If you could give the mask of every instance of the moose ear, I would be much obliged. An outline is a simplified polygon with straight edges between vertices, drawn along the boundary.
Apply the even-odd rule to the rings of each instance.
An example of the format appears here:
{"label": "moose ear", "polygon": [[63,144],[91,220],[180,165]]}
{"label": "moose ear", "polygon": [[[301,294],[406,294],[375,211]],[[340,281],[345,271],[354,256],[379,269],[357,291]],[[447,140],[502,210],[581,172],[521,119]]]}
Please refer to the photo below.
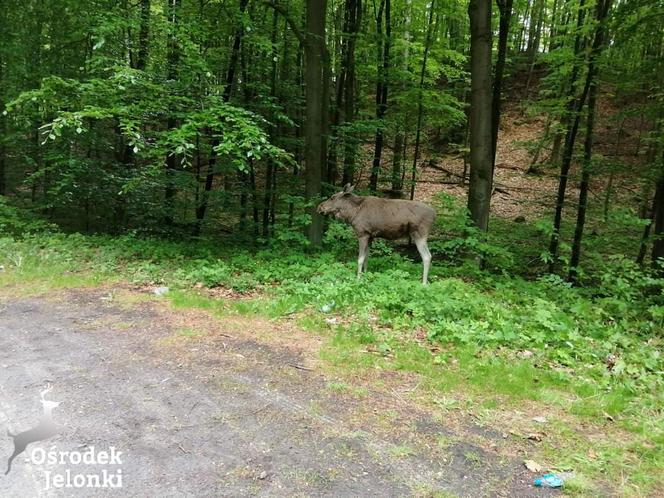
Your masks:
{"label": "moose ear", "polygon": [[348,183],[344,186],[343,190],[344,194],[349,194],[353,192],[354,187],[349,183]]}

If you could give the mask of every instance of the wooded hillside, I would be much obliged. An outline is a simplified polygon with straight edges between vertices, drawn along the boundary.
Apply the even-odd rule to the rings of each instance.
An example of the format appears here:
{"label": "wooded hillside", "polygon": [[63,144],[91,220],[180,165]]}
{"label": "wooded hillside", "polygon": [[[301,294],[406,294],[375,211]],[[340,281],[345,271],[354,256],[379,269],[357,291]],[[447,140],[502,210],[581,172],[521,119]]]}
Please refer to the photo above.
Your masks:
{"label": "wooded hillside", "polygon": [[[408,0],[278,1],[236,0],[45,1],[9,2],[0,15],[0,100],[4,105],[0,123],[0,194],[70,229],[88,232],[122,232],[128,229],[195,235],[232,232],[242,236],[268,238],[281,230],[307,228],[309,242],[320,245],[323,222],[308,206],[347,182],[382,195],[418,198],[424,168],[457,156],[464,168],[449,179],[468,186],[471,218],[483,230],[487,230],[494,164],[507,162],[499,156],[494,161],[501,111],[506,102],[532,123],[537,135],[520,144],[529,154],[511,167],[524,170],[536,185],[538,175],[558,175],[554,199],[547,201],[551,220],[547,262],[553,272],[563,256],[571,279],[576,278],[589,202],[603,205],[604,217],[618,203],[629,210],[635,232],[644,232],[638,260],[643,262],[654,240],[653,259],[663,255],[664,193],[662,161],[663,3],[644,0],[514,0],[454,2]],[[575,224],[574,234],[561,242],[560,229]]]}

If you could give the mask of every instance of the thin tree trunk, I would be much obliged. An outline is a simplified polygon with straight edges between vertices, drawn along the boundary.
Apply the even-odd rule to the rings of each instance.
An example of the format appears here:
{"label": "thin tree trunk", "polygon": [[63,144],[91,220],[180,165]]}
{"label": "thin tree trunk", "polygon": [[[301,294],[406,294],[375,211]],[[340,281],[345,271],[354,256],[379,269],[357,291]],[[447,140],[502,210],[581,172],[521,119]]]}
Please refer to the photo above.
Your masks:
{"label": "thin tree trunk", "polygon": [[[405,163],[406,153],[405,148],[406,134],[408,130],[408,116],[405,115],[402,122],[398,124],[394,144],[392,175],[392,184],[391,189],[395,196],[402,197],[403,181],[405,170]],[[403,70],[406,75],[409,67],[410,33],[412,0],[407,0],[405,7],[405,28],[404,37]],[[406,85],[402,84],[400,90],[403,91]]]}
{"label": "thin tree trunk", "polygon": [[651,199],[651,187],[650,183],[646,181],[643,186],[642,192],[643,194],[643,199],[638,216],[642,219],[649,218],[649,223],[643,227],[642,235],[639,246],[639,250],[635,262],[640,265],[643,265],[647,251],[650,233],[652,228],[654,211],[656,206],[654,199]]}
{"label": "thin tree trunk", "polygon": [[[605,197],[603,207],[603,211],[604,223],[608,222],[609,213],[611,197],[613,192],[614,171],[612,169],[609,174],[609,177],[605,193]],[[614,156],[617,157],[619,152],[621,143],[625,119],[624,117],[621,121],[618,132],[616,143],[614,149]]]}
{"label": "thin tree trunk", "polygon": [[519,35],[517,39],[516,45],[516,49],[519,54],[524,53],[523,43],[525,40],[525,35],[526,27],[527,23],[525,22],[529,16],[531,5],[531,1],[526,1],[526,7],[523,18],[521,21],[521,30],[519,31]]}
{"label": "thin tree trunk", "polygon": [[[558,186],[552,236],[549,245],[549,262],[548,266],[549,272],[553,272],[558,253],[559,237],[569,171],[571,164],[576,136],[578,131],[581,109],[584,105],[589,88],[590,80],[586,77],[586,83],[581,95],[575,99],[571,99],[567,107],[568,121]],[[582,38],[581,27],[584,21],[584,0],[580,0],[578,13],[577,28],[577,34],[575,42],[574,54],[577,58],[581,52]],[[574,91],[579,68],[576,62],[573,67],[569,85],[570,93]]]}
{"label": "thin tree trunk", "polygon": [[392,182],[391,189],[394,194],[401,196],[402,185],[401,180],[403,167],[404,155],[403,144],[404,146],[404,134],[400,131],[396,134],[395,139],[393,153],[392,178]]}
{"label": "thin tree trunk", "polygon": [[[6,136],[7,130],[5,119],[3,115],[0,115],[0,195],[6,195],[8,191],[6,168],[6,159],[7,149],[4,141]],[[2,61],[0,58],[0,85],[2,82]]]}
{"label": "thin tree trunk", "polygon": [[[384,118],[387,108],[389,62],[391,39],[391,0],[381,0],[379,12],[376,18],[377,24],[377,32],[378,36],[381,41],[378,45],[379,51],[378,72],[376,90],[376,117],[379,122],[379,126],[376,131],[373,163],[370,178],[370,190],[373,194],[377,191],[378,179],[381,168],[380,166],[381,162],[384,134],[383,125]],[[385,40],[382,39],[382,17],[384,13],[385,23]]]}
{"label": "thin tree trunk", "polygon": [[546,123],[544,132],[541,138],[538,142],[537,147],[534,153],[527,171],[527,174],[534,174],[538,172],[537,164],[542,150],[547,139],[549,137],[551,124],[552,121],[550,116],[549,116]]}
{"label": "thin tree trunk", "polygon": [[250,159],[249,170],[250,190],[252,197],[253,230],[254,234],[254,238],[257,238],[259,234],[259,221],[260,217],[259,212],[259,202],[257,190],[256,186],[255,171],[254,163]]}
{"label": "thin tree trunk", "polygon": [[138,55],[136,63],[136,69],[143,71],[145,70],[147,66],[149,41],[150,13],[151,4],[150,0],[141,0],[140,6],[141,6],[140,18],[139,45]]}
{"label": "thin tree trunk", "polygon": [[[355,95],[355,86],[356,82],[355,69],[355,50],[357,39],[361,24],[362,6],[362,0],[348,0],[351,5],[349,12],[349,25],[352,27],[348,42],[346,63],[346,67],[344,107],[344,117],[346,121],[350,122],[354,121],[356,112]],[[357,143],[355,138],[347,132],[344,139],[344,167],[342,184],[353,183],[354,173],[354,167]]]}
{"label": "thin tree trunk", "polygon": [[[196,209],[196,216],[195,235],[201,234],[200,233],[207,209],[211,190],[213,186],[216,166],[217,162],[217,153],[215,149],[219,143],[217,139],[211,140],[211,148],[206,176],[204,191],[199,204]],[[236,74],[242,39],[244,35],[244,29],[242,24],[236,30],[234,37],[229,63],[226,74],[226,83],[222,97],[223,102],[229,102],[231,97],[235,81],[235,72]],[[240,16],[245,13],[249,0],[240,0],[239,7]],[[227,176],[224,188],[227,192],[231,186]]]}
{"label": "thin tree trunk", "polygon": [[[6,195],[8,192],[8,188],[6,174],[6,159],[7,149],[5,143],[5,138],[7,135],[6,119],[4,114],[0,112],[0,195]],[[3,51],[0,49],[0,101],[5,101],[5,96],[3,91],[6,87],[4,81],[4,74],[3,69],[5,63],[3,59]],[[6,11],[0,11],[0,30],[4,31],[7,27]]]}
{"label": "thin tree trunk", "polygon": [[559,0],[554,0],[552,10],[551,18],[549,26],[549,35],[547,40],[545,43],[544,51],[548,50],[551,51],[552,47],[554,47],[555,32],[557,25],[556,23],[557,21],[556,17]]}
{"label": "thin tree trunk", "polygon": [[432,0],[429,10],[429,14],[422,66],[421,65],[418,99],[418,111],[415,138],[413,162],[411,172],[410,199],[414,200],[417,172],[417,165],[419,158],[420,139],[421,133],[423,114],[423,93],[427,62],[432,38],[434,25],[433,18],[435,7],[435,0]]}
{"label": "thin tree trunk", "polygon": [[[266,163],[265,191],[264,193],[262,219],[262,229],[264,237],[269,237],[270,217],[270,209],[273,192],[274,176],[276,176],[274,160],[268,159]],[[273,11],[271,38],[271,44],[272,48],[271,53],[271,60],[270,96],[276,100],[277,94],[276,90],[277,68],[277,47],[276,42],[278,22],[277,10]],[[275,124],[270,128],[270,142],[273,143],[277,132]]]}
{"label": "thin tree trunk", "polygon": [[469,156],[470,132],[470,119],[469,108],[467,108],[466,115],[466,127],[464,137],[463,165],[463,169],[462,176],[460,180],[460,185],[465,187],[466,181],[467,176],[468,178]]}
{"label": "thin tree trunk", "polygon": [[488,227],[492,186],[493,153],[492,138],[492,123],[491,114],[485,111],[492,108],[492,87],[491,54],[492,43],[491,22],[491,0],[470,0],[468,11],[470,19],[471,33],[471,94],[470,117],[470,183],[468,197],[468,207],[473,222],[481,231],[487,231]]}
{"label": "thin tree trunk", "polygon": [[[660,275],[664,273],[664,261],[661,260],[664,258],[664,173],[657,181],[655,194],[653,202],[653,215],[654,239],[651,257],[653,266]],[[659,158],[664,166],[664,155]]]}
{"label": "thin tree trunk", "polygon": [[341,62],[336,80],[335,95],[335,100],[334,105],[330,114],[331,128],[334,133],[334,137],[329,146],[327,164],[328,164],[327,175],[327,183],[331,186],[335,186],[338,173],[338,155],[339,133],[339,125],[344,121],[343,110],[343,100],[345,87],[347,54],[348,46],[348,34],[350,30],[350,4],[350,0],[346,0],[344,4],[343,13],[343,22],[342,24],[338,12],[342,11],[339,9],[335,18],[335,30],[339,30],[341,33],[339,44],[341,55]]}
{"label": "thin tree trunk", "polygon": [[325,35],[325,24],[327,5],[327,0],[307,0],[306,7],[305,64],[306,125],[305,130],[305,197],[311,204],[309,211],[312,220],[307,232],[309,243],[314,247],[320,246],[322,241],[323,223],[323,218],[316,210],[315,203],[321,194],[321,158],[325,157],[323,134],[325,128],[322,99],[326,83],[324,79]]}
{"label": "thin tree trunk", "polygon": [[493,84],[492,107],[492,153],[493,155],[492,170],[495,166],[501,107],[501,101],[503,76],[506,59],[510,20],[511,21],[513,0],[496,0],[500,11],[498,53]]}
{"label": "thin tree trunk", "polygon": [[[304,117],[300,106],[297,105],[295,115],[296,115],[295,136],[295,148],[294,155],[295,163],[292,174],[292,185],[295,186],[299,173],[299,166],[302,162],[304,157],[303,147],[301,146],[302,140],[302,130],[304,127]],[[306,100],[306,93],[304,90],[304,71],[303,67],[304,49],[304,43],[299,43],[296,57],[296,73],[295,82],[296,86],[301,92],[300,97]],[[289,204],[288,222],[288,226],[292,227],[294,215],[294,204],[291,200]]]}
{"label": "thin tree trunk", "polygon": [[533,74],[536,61],[536,57],[539,47],[544,9],[544,0],[539,0],[536,11],[533,7],[531,19],[530,20],[529,35],[527,53],[529,68],[525,92],[526,96],[528,96]]}
{"label": "thin tree trunk", "polygon": [[[168,0],[168,13],[171,32],[169,33],[168,42],[168,72],[167,76],[169,80],[175,80],[177,77],[180,58],[180,49],[177,40],[176,32],[178,24],[178,15],[181,4],[181,0]],[[175,177],[177,166],[176,158],[175,154],[169,154],[166,160],[166,185],[164,197],[164,211],[165,209],[164,223],[168,226],[172,226],[174,221],[173,217],[175,205],[175,196],[176,192],[175,181]],[[170,130],[174,129],[176,125],[176,119],[170,114],[167,120],[167,129]]]}
{"label": "thin tree trunk", "polygon": [[[591,61],[587,77],[591,80],[588,97],[586,128],[584,144],[584,155],[582,165],[582,173],[580,185],[579,199],[576,224],[569,267],[568,280],[572,282],[577,282],[579,275],[578,268],[581,255],[581,247],[586,216],[587,208],[588,191],[590,180],[590,171],[592,155],[596,100],[597,100],[597,92],[596,69],[593,61]],[[608,14],[608,9],[610,6],[610,0],[598,0],[598,22],[602,23],[604,15]],[[601,24],[597,29],[600,33],[600,45],[603,44],[602,35],[603,32]],[[606,12],[601,12],[604,7],[602,4],[603,1],[607,4]]]}

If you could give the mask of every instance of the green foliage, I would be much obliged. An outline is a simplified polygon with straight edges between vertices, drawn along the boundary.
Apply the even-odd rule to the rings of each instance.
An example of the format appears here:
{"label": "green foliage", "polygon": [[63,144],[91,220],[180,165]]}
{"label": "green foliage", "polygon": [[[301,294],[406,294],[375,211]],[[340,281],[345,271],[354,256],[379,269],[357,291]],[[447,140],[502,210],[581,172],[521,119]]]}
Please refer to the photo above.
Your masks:
{"label": "green foliage", "polygon": [[56,229],[53,225],[25,210],[11,205],[8,201],[6,197],[0,195],[0,237],[18,237],[32,233],[43,232],[48,229]]}
{"label": "green foliage", "polygon": [[470,219],[467,209],[458,198],[442,192],[436,196],[436,203],[438,207],[436,226],[440,236],[430,242],[430,248],[434,254],[439,255],[443,258],[457,264],[471,258],[483,259],[490,262],[491,267],[504,270],[512,268],[514,262],[512,254],[501,245],[494,243],[488,239],[486,235],[476,228]]}
{"label": "green foliage", "polygon": [[[370,261],[370,271],[360,279],[355,278],[355,244],[345,229],[334,224],[327,241],[346,246],[345,250],[314,255],[281,248],[255,252],[224,249],[215,243],[184,244],[127,236],[117,239],[71,235],[28,236],[23,242],[5,239],[2,264],[11,271],[28,271],[32,268],[43,268],[46,262],[54,268],[91,268],[103,274],[122,273],[136,283],[163,283],[175,288],[190,288],[198,284],[208,287],[224,286],[242,292],[261,287],[269,289],[275,308],[288,313],[298,310],[318,310],[332,302],[334,312],[367,318],[376,317],[378,324],[402,332],[423,328],[431,341],[497,352],[528,350],[534,352],[535,361],[557,370],[563,375],[587,377],[607,389],[620,385],[632,392],[655,392],[661,388],[661,372],[664,366],[660,345],[664,314],[663,283],[622,259],[608,260],[596,288],[575,288],[554,276],[531,281],[506,276],[478,275],[475,283],[443,275],[435,265],[431,284],[426,287],[419,283],[420,264],[397,255],[390,247],[378,248]],[[373,337],[368,329],[359,328],[359,337]]]}

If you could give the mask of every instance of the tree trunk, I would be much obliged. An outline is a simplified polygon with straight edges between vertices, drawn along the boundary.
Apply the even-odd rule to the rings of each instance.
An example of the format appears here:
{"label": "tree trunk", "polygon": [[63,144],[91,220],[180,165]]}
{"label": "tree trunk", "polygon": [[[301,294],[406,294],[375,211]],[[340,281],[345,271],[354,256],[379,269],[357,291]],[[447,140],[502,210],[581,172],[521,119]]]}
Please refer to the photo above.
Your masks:
{"label": "tree trunk", "polygon": [[414,198],[417,174],[417,164],[419,157],[420,140],[423,116],[423,95],[424,83],[426,72],[426,68],[432,37],[434,23],[433,18],[435,7],[435,0],[432,0],[429,10],[429,15],[427,29],[422,66],[421,65],[418,99],[418,109],[416,129],[413,162],[411,172],[410,199],[413,200]]}
{"label": "tree trunk", "polygon": [[[568,122],[561,166],[554,218],[553,231],[549,246],[549,262],[548,266],[549,272],[553,272],[558,252],[560,230],[565,199],[566,188],[567,184],[580,117],[580,112],[585,102],[589,88],[590,80],[586,77],[586,83],[581,95],[577,98],[571,98],[567,107]],[[574,52],[577,58],[581,52],[582,38],[581,27],[584,21],[584,0],[580,0],[578,12],[577,29]],[[570,79],[570,93],[574,91],[579,68],[578,64],[574,64]]]}
{"label": "tree trunk", "polygon": [[146,69],[148,57],[150,12],[151,4],[150,0],[141,0],[140,6],[141,6],[140,18],[139,45],[138,56],[136,62],[136,69],[143,71]]}
{"label": "tree trunk", "polygon": [[[6,158],[7,150],[5,144],[6,131],[7,129],[4,115],[0,114],[0,195],[6,195],[8,191],[6,176]],[[3,63],[1,56],[0,59],[0,86],[2,83],[3,71],[2,73]],[[0,95],[0,99],[4,96]],[[0,57],[2,54],[0,51]]]}
{"label": "tree trunk", "polygon": [[551,51],[552,47],[554,47],[555,32],[557,25],[557,21],[556,17],[557,13],[557,9],[559,0],[554,0],[552,10],[550,22],[549,27],[549,35],[545,44],[544,51],[548,50]]}
{"label": "tree trunk", "polygon": [[512,10],[513,0],[497,0],[500,13],[498,52],[493,85],[492,106],[492,155],[493,153],[492,170],[495,166],[495,162],[497,147],[497,143],[499,128],[501,107],[502,83],[507,51],[507,44],[509,32],[509,27],[512,14]]}
{"label": "tree trunk", "polygon": [[393,193],[400,195],[403,187],[401,182],[404,158],[404,135],[401,131],[396,134],[395,138],[393,154],[392,181],[391,189]]}
{"label": "tree trunk", "polygon": [[254,238],[257,238],[259,234],[259,202],[257,190],[256,186],[255,171],[254,163],[250,159],[249,170],[250,190],[252,197],[253,230]]}
{"label": "tree trunk", "polygon": [[[656,184],[656,189],[653,204],[653,213],[654,239],[651,260],[652,258],[652,264],[659,275],[664,274],[664,261],[661,260],[664,258],[664,174],[661,175]],[[660,159],[664,164],[664,155]]]}
{"label": "tree trunk", "polygon": [[528,58],[528,62],[532,65],[537,49],[536,43],[537,35],[537,29],[541,18],[544,5],[544,0],[533,0],[533,6],[531,10],[531,15],[529,21],[528,44],[527,42],[526,54]]}
{"label": "tree trunk", "polygon": [[519,54],[523,53],[524,49],[523,44],[525,40],[525,35],[526,27],[527,23],[525,22],[529,15],[531,6],[531,2],[527,0],[525,10],[523,18],[521,21],[521,30],[519,31],[519,35],[517,39],[516,45],[516,49]]}
{"label": "tree trunk", "polygon": [[[613,187],[614,173],[613,169],[609,172],[609,177],[605,191],[605,195],[603,207],[603,212],[604,222],[608,223],[610,205],[611,201],[611,197],[613,192]],[[619,152],[622,139],[623,130],[625,119],[624,117],[621,121],[618,131],[618,135],[616,141],[614,149],[614,156],[618,157]]]}
{"label": "tree trunk", "polygon": [[[218,144],[218,140],[214,139],[211,142],[211,149],[208,164],[204,189],[200,203],[196,209],[196,216],[195,235],[199,235],[204,218],[207,210],[210,193],[214,183],[214,179],[217,160],[217,153],[215,148]],[[240,51],[241,44],[244,33],[244,28],[242,24],[237,28],[235,33],[230,57],[226,75],[226,83],[222,97],[223,102],[229,102],[232,94]],[[239,8],[240,15],[243,15],[246,10],[249,0],[240,0]]]}
{"label": "tree trunk", "polygon": [[598,24],[596,28],[595,39],[589,64],[587,77],[590,86],[588,92],[588,107],[586,127],[586,134],[584,144],[584,156],[582,166],[582,178],[580,184],[580,189],[577,219],[573,241],[568,280],[578,282],[578,269],[581,253],[581,246],[585,222],[592,155],[594,126],[598,84],[596,80],[597,67],[596,59],[604,45],[605,31],[604,23],[610,9],[612,0],[598,0],[596,8],[596,17]]}
{"label": "tree trunk", "polygon": [[[355,68],[355,48],[361,24],[362,4],[361,0],[348,0],[350,5],[349,10],[349,26],[351,26],[350,36],[348,40],[345,69],[346,69],[344,97],[344,119],[349,122],[355,121],[355,87],[356,83]],[[344,141],[344,167],[342,184],[353,183],[354,173],[354,166],[357,143],[355,138],[346,133]]]}
{"label": "tree trunk", "polygon": [[4,120],[4,118],[0,116],[0,196],[6,195],[8,191],[7,187],[6,172],[6,148],[4,142],[4,138],[6,135],[6,126]]}
{"label": "tree trunk", "polygon": [[323,219],[321,215],[317,213],[315,203],[321,195],[321,187],[322,171],[321,158],[325,156],[323,136],[325,126],[323,112],[324,77],[325,31],[325,24],[327,5],[327,0],[307,0],[306,7],[305,66],[306,123],[305,132],[305,198],[312,204],[309,209],[311,220],[307,233],[310,244],[315,247],[320,246],[322,241]]}
{"label": "tree trunk", "polygon": [[[270,209],[273,192],[274,177],[276,175],[274,162],[269,158],[266,163],[265,191],[264,193],[262,217],[262,230],[264,238],[269,236],[270,218]],[[276,100],[277,94],[276,90],[277,70],[277,47],[276,43],[278,22],[277,10],[273,11],[271,38],[271,44],[272,48],[271,53],[271,66],[270,93],[271,97]],[[270,142],[273,143],[277,133],[276,125],[274,123],[270,129]]]}
{"label": "tree trunk", "polygon": [[[382,0],[379,11],[376,18],[377,24],[377,34],[379,39],[378,48],[379,53],[378,70],[376,90],[376,116],[380,126],[376,129],[374,157],[370,178],[370,191],[374,194],[377,190],[378,179],[381,167],[380,167],[384,137],[383,122],[387,107],[389,64],[391,37],[391,0]],[[382,19],[383,12],[385,21],[385,36],[384,41],[382,35]]]}
{"label": "tree trunk", "polygon": [[332,50],[335,54],[335,48],[339,46],[340,58],[341,62],[335,82],[335,99],[330,116],[330,125],[333,132],[334,136],[331,142],[328,146],[327,171],[327,183],[331,186],[335,186],[338,173],[338,151],[340,124],[344,121],[343,112],[343,101],[345,86],[347,50],[348,45],[349,19],[349,0],[345,0],[343,11],[343,23],[339,14],[340,8],[335,17],[335,30],[340,31],[340,39],[335,45],[337,46]]}
{"label": "tree trunk", "polygon": [[[5,143],[5,139],[7,132],[6,119],[4,114],[0,112],[0,195],[6,195],[8,191],[6,176],[6,159],[7,149]],[[5,101],[4,91],[6,88],[4,81],[4,72],[3,70],[5,62],[3,58],[3,50],[0,49],[0,101]],[[6,11],[3,10],[0,14],[0,30],[5,31],[7,28]]]}
{"label": "tree trunk", "polygon": [[[180,49],[177,40],[176,32],[178,24],[178,15],[181,4],[181,0],[168,0],[168,13],[171,33],[169,33],[168,42],[168,54],[167,58],[168,66],[168,72],[167,76],[169,80],[176,80],[178,73],[178,67],[180,59]],[[172,226],[174,221],[175,197],[176,192],[175,181],[175,176],[177,168],[177,157],[173,154],[169,154],[166,160],[166,186],[164,196],[164,211],[165,209],[164,223],[168,226]],[[176,119],[170,115],[167,120],[167,129],[172,130],[176,125]]]}
{"label": "tree trunk", "polygon": [[470,181],[468,197],[468,208],[473,222],[481,231],[487,231],[489,218],[492,183],[493,148],[492,143],[492,116],[484,110],[492,108],[492,90],[491,51],[492,47],[491,18],[491,0],[470,0],[468,9],[471,29],[471,93],[470,116]]}
{"label": "tree trunk", "polygon": [[[392,184],[391,189],[393,193],[399,197],[403,197],[403,182],[405,171],[406,150],[405,146],[409,120],[407,115],[404,115],[402,122],[398,123],[394,144],[392,172]],[[404,14],[405,18],[405,29],[403,38],[404,42],[403,63],[403,68],[404,74],[407,74],[409,66],[410,33],[412,0],[406,0],[405,10]],[[401,83],[400,91],[405,91],[405,84]]]}

